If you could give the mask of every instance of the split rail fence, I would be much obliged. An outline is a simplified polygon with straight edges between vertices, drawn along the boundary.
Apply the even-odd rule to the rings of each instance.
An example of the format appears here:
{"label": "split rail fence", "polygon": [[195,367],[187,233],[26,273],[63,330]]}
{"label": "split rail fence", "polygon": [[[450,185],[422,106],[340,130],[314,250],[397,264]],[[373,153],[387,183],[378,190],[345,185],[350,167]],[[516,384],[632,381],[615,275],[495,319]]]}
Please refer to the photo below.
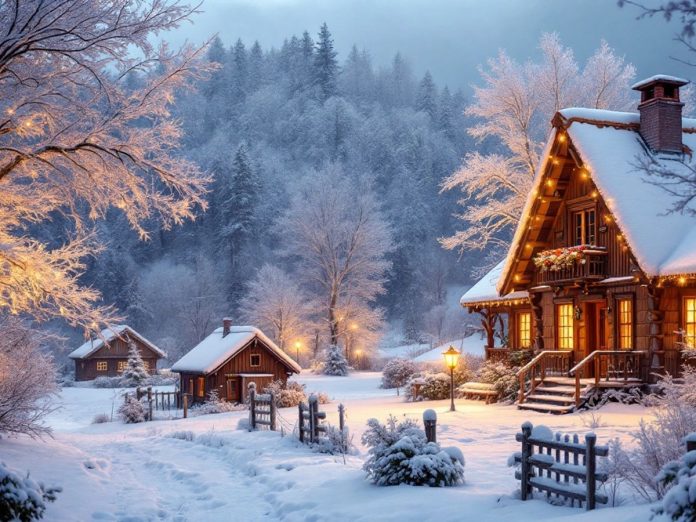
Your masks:
{"label": "split rail fence", "polygon": [[521,482],[521,500],[531,499],[534,489],[545,493],[548,499],[552,496],[569,500],[572,507],[577,500],[579,508],[584,502],[586,510],[594,510],[597,502],[606,504],[608,500],[607,496],[597,492],[597,482],[605,482],[608,475],[596,471],[597,467],[597,457],[605,457],[609,454],[607,446],[596,446],[596,436],[593,432],[586,435],[584,443],[581,443],[577,434],[572,437],[558,433],[551,439],[533,437],[533,425],[526,421],[522,426],[522,431],[516,435],[516,440],[522,444],[521,453],[515,456],[515,461],[521,465],[515,476]]}
{"label": "split rail fence", "polygon": [[249,387],[249,430],[254,431],[260,426],[265,426],[272,431],[276,431],[277,421],[277,410],[274,393],[262,394],[257,394],[255,383],[251,383]]}

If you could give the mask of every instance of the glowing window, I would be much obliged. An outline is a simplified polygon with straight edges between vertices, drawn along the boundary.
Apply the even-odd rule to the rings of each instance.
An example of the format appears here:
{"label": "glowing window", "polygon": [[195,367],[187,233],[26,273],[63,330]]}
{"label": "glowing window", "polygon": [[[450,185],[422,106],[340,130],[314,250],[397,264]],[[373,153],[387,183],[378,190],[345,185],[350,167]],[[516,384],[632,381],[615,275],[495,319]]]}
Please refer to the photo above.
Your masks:
{"label": "glowing window", "polygon": [[205,378],[203,377],[198,377],[197,388],[197,396],[202,398],[205,397]]}
{"label": "glowing window", "polygon": [[517,317],[518,317],[518,347],[523,348],[527,348],[531,346],[531,313],[519,313]]}
{"label": "glowing window", "polygon": [[684,325],[685,335],[683,341],[686,344],[691,347],[696,347],[696,298],[684,298]]}
{"label": "glowing window", "polygon": [[118,361],[117,368],[118,372],[124,372],[127,366],[127,361]]}
{"label": "glowing window", "polygon": [[574,335],[573,312],[573,305],[569,303],[567,304],[561,304],[557,305],[556,310],[557,340],[558,349],[565,350],[572,350],[574,347]]}
{"label": "glowing window", "polygon": [[574,237],[576,245],[596,245],[596,214],[594,209],[577,212],[574,215]]}
{"label": "glowing window", "polygon": [[617,317],[619,349],[625,350],[629,350],[633,348],[633,303],[631,298],[625,298],[617,300],[618,317]]}
{"label": "glowing window", "polygon": [[97,371],[103,372],[108,371],[108,362],[106,361],[99,361],[96,363],[96,367]]}

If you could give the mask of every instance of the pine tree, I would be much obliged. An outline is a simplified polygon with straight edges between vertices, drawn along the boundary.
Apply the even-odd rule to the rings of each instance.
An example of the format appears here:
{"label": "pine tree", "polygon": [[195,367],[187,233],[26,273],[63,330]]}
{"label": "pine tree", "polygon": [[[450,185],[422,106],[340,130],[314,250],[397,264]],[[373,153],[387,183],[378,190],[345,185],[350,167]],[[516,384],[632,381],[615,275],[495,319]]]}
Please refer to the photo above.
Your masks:
{"label": "pine tree", "polygon": [[248,92],[254,92],[262,85],[264,78],[264,58],[262,49],[258,41],[255,41],[249,53],[248,68]]}
{"label": "pine tree", "polygon": [[316,45],[316,53],[314,59],[314,82],[318,89],[318,95],[321,101],[324,101],[337,93],[337,86],[338,64],[336,58],[337,53],[334,49],[333,39],[325,22],[321,28],[319,34],[319,39]]}
{"label": "pine tree", "polygon": [[324,374],[336,376],[344,376],[348,374],[348,363],[342,349],[337,345],[330,345],[326,352],[326,357],[324,363]]}
{"label": "pine tree", "polygon": [[[213,73],[205,84],[202,90],[207,99],[211,99],[213,95],[220,92],[225,85],[224,71],[221,67]],[[214,62],[223,65],[226,59],[226,52],[221,39],[217,35],[210,44],[207,53],[207,58],[210,62]]]}
{"label": "pine tree", "polygon": [[241,39],[238,39],[232,51],[232,62],[230,84],[231,95],[233,104],[243,101],[246,94],[249,74],[249,67],[247,53],[245,46]]}
{"label": "pine tree", "polygon": [[452,122],[453,100],[449,88],[445,86],[441,94],[439,104],[438,126],[445,134],[448,138],[453,139],[454,129]]}
{"label": "pine tree", "polygon": [[133,341],[129,341],[129,349],[126,369],[122,372],[122,380],[124,384],[131,386],[136,386],[142,384],[147,379],[149,375],[141,356],[140,352],[137,346]]}
{"label": "pine tree", "polygon": [[424,112],[430,116],[431,121],[435,121],[437,114],[437,90],[431,75],[427,70],[419,86],[416,102],[416,110]]}

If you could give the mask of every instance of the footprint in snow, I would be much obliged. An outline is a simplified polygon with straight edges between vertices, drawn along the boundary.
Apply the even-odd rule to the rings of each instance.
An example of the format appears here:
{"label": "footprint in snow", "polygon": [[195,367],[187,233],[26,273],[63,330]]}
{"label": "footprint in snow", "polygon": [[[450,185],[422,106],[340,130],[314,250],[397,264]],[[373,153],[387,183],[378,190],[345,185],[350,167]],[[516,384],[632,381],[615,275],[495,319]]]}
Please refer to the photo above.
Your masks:
{"label": "footprint in snow", "polygon": [[283,469],[287,471],[291,471],[291,470],[295,469],[295,466],[291,464],[283,463],[275,466],[275,469]]}

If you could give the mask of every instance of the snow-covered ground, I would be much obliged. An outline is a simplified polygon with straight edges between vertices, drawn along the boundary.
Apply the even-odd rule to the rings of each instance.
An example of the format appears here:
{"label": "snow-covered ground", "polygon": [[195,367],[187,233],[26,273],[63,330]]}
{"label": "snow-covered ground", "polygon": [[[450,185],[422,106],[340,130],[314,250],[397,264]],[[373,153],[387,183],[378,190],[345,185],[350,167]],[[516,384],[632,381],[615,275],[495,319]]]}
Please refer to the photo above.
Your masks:
{"label": "snow-covered ground", "polygon": [[464,354],[473,355],[481,357],[485,356],[485,348],[486,340],[482,338],[480,334],[476,333],[465,338],[448,342],[434,348],[414,358],[414,362],[422,362],[426,363],[437,362],[443,362],[443,352],[447,350],[451,345]]}
{"label": "snow-covered ground", "polygon": [[[378,389],[380,374],[365,372],[346,377],[300,376],[309,390],[327,392],[335,401],[324,406],[330,423],[337,423],[337,405],[340,400],[347,406],[347,421],[361,454],[344,458],[313,453],[292,438],[273,432],[249,432],[235,429],[246,413],[240,412],[127,425],[118,422],[90,425],[94,414],[111,412],[114,390],[66,387],[60,397],[62,408],[49,417],[56,438],[37,441],[26,438],[0,440],[0,459],[18,469],[30,471],[33,478],[64,487],[56,502],[48,507],[46,521],[119,520],[124,521],[179,520],[231,521],[242,520],[334,521],[347,520],[443,521],[556,520],[615,522],[649,520],[650,511],[647,505],[604,508],[588,513],[576,508],[554,507],[541,500],[522,502],[513,497],[517,484],[506,462],[508,455],[519,448],[514,435],[526,419],[562,432],[587,432],[588,415],[551,416],[520,411],[510,405],[486,405],[473,401],[457,400],[458,411],[450,414],[447,401],[406,403],[391,390]],[[386,418],[389,413],[419,419],[426,408],[435,408],[439,414],[438,439],[444,445],[458,445],[466,457],[466,485],[457,488],[377,487],[367,483],[361,470],[365,452],[359,441],[368,417]],[[601,442],[616,435],[628,442],[641,417],[650,417],[650,411],[640,406],[610,405],[599,411],[601,427],[593,429]],[[295,425],[296,408],[280,410],[283,426]]]}

